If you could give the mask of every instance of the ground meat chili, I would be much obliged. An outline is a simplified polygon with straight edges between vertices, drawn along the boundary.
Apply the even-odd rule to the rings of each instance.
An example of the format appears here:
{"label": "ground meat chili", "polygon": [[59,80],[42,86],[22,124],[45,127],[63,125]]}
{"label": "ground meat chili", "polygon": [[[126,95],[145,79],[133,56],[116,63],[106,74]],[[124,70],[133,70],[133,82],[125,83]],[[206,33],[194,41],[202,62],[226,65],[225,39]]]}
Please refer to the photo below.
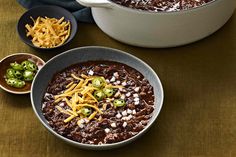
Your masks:
{"label": "ground meat chili", "polygon": [[163,12],[163,11],[167,12],[185,10],[197,7],[205,4],[214,0],[111,0],[114,2],[118,4],[122,5],[126,7],[142,10],[152,11],[157,12]]}
{"label": "ground meat chili", "polygon": [[[114,143],[125,140],[137,134],[144,129],[152,115],[154,108],[154,95],[153,88],[148,81],[142,74],[133,68],[121,63],[108,61],[90,61],[71,66],[54,75],[46,90],[42,103],[42,111],[50,126],[59,134],[72,140],[88,144],[96,144]],[[82,78],[87,78],[88,82],[86,87],[80,89],[85,90],[80,93],[86,93],[85,89],[95,89],[99,88],[99,90],[93,90],[93,94],[94,98],[99,98],[95,104],[86,108],[79,106],[82,105],[77,102],[77,110],[75,108],[76,105],[72,105],[76,99],[75,97],[86,98],[91,102],[96,100],[88,97],[89,93],[84,95],[79,94],[67,97],[63,97],[67,91],[70,95],[70,91],[72,88],[75,92],[78,85]],[[75,110],[79,115],[73,115]],[[104,81],[106,85],[102,85],[102,79]],[[102,89],[105,94],[102,94]],[[68,104],[73,106],[71,107]]]}

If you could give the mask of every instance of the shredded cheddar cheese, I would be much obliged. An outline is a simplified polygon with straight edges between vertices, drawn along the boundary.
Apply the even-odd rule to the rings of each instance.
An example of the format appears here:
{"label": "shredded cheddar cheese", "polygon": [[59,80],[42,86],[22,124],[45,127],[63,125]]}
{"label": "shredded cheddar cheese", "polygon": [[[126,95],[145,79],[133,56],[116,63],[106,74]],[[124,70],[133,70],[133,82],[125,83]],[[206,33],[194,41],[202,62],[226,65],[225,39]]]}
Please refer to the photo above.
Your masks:
{"label": "shredded cheddar cheese", "polygon": [[84,79],[82,79],[78,77],[73,74],[71,74],[72,77],[78,80],[82,81]]}
{"label": "shredded cheddar cheese", "polygon": [[96,98],[90,93],[87,93],[87,95],[93,99],[94,99],[95,102],[98,102]]}
{"label": "shredded cheddar cheese", "polygon": [[90,120],[94,118],[97,113],[97,111],[93,112],[88,118],[88,120]]}
{"label": "shredded cheddar cheese", "polygon": [[67,93],[73,90],[76,85],[77,84],[73,84],[70,86],[71,87],[67,89],[64,93]]}
{"label": "shredded cheddar cheese", "polygon": [[59,106],[56,106],[57,109],[61,112],[66,114],[71,115],[70,113],[63,109]]}
{"label": "shredded cheddar cheese", "polygon": [[[96,120],[100,121],[102,119],[101,114],[104,114],[103,113],[98,107],[98,101],[93,95],[94,92],[99,89],[92,86],[91,81],[96,77],[94,76],[88,76],[83,74],[79,77],[74,74],[71,74],[71,77],[80,82],[76,83],[73,81],[69,83],[66,86],[66,90],[62,93],[58,95],[55,95],[54,98],[55,99],[54,103],[58,103],[63,100],[70,109],[66,109],[66,110],[59,106],[55,106],[60,112],[69,115],[69,117],[64,120],[65,123],[69,122],[75,118],[77,117],[77,124],[79,125],[81,124],[80,120],[86,117],[81,113],[84,107],[93,109],[93,112],[90,113],[86,119],[89,121],[93,119]],[[105,87],[112,88],[123,88],[123,86],[115,86],[111,84],[110,84],[105,83]],[[107,107],[103,105],[103,111]],[[98,113],[99,118],[95,118]],[[101,78],[105,80],[105,79],[106,78],[102,77]]]}
{"label": "shredded cheddar cheese", "polygon": [[114,86],[110,84],[108,85],[106,85],[105,88],[125,88],[123,86],[119,85]]}
{"label": "shredded cheddar cheese", "polygon": [[73,83],[74,82],[70,82],[66,87],[67,88],[69,88]]}
{"label": "shredded cheddar cheese", "polygon": [[31,18],[33,17],[29,17],[32,19],[33,23],[33,25],[32,26],[28,24],[25,25],[26,31],[26,36],[32,38],[32,42],[34,46],[45,48],[51,48],[59,46],[63,44],[69,38],[71,29],[71,25],[70,21],[65,21],[65,18],[63,17],[59,19],[46,17],[39,17],[36,19]]}
{"label": "shredded cheddar cheese", "polygon": [[70,121],[77,116],[74,115],[72,115],[63,121],[66,123]]}

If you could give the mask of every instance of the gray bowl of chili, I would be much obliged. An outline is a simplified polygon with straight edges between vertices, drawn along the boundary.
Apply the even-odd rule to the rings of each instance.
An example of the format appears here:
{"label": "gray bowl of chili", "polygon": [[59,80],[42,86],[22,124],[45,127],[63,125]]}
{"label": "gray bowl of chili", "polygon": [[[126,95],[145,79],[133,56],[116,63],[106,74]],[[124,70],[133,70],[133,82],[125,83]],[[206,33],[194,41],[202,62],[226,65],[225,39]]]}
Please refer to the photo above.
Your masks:
{"label": "gray bowl of chili", "polygon": [[[66,142],[80,148],[95,150],[100,150],[116,148],[122,146],[131,142],[135,140],[146,132],[154,123],[160,112],[163,102],[163,97],[164,97],[162,85],[160,80],[154,70],[141,60],[134,56],[122,51],[114,49],[102,47],[90,46],[92,47],[87,47],[77,48],[70,50],[56,56],[47,62],[44,66],[39,72],[36,76],[33,82],[32,87],[31,98],[32,106],[36,115],[40,121],[52,134]],[[45,92],[48,92],[48,86],[51,82],[52,78],[54,78],[57,73],[70,66],[75,64],[81,66],[86,62],[91,62],[96,62],[107,61],[109,62],[123,64],[128,66],[136,70],[142,74],[149,82],[152,87],[153,87],[154,97],[153,107],[154,109],[148,122],[145,127],[132,137],[116,142],[112,143],[92,144],[75,141],[75,140],[64,136],[54,128],[48,120],[47,114],[41,109],[45,107],[41,105],[43,104],[45,96]]]}

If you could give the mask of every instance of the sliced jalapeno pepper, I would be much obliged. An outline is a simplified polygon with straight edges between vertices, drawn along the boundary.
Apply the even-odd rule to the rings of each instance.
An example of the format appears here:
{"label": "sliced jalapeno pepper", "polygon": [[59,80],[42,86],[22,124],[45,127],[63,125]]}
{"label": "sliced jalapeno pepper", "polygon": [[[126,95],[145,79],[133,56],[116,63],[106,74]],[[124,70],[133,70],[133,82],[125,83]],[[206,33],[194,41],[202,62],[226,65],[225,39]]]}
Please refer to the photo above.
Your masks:
{"label": "sliced jalapeno pepper", "polygon": [[125,105],[126,104],[125,100],[121,99],[117,99],[113,101],[114,106],[119,107],[121,107]]}
{"label": "sliced jalapeno pepper", "polygon": [[94,92],[94,97],[99,101],[106,97],[106,96],[102,90],[98,90]]}
{"label": "sliced jalapeno pepper", "polygon": [[21,79],[23,75],[21,71],[17,70],[15,70],[14,73],[15,78]]}
{"label": "sliced jalapeno pepper", "polygon": [[11,86],[17,88],[21,88],[25,86],[25,82],[15,78],[8,78],[10,79],[6,79],[6,83]]}
{"label": "sliced jalapeno pepper", "polygon": [[114,93],[114,90],[111,88],[104,88],[103,91],[107,97],[111,97]]}
{"label": "sliced jalapeno pepper", "polygon": [[6,74],[6,78],[14,78],[15,77],[14,73],[15,75],[15,70],[13,68],[9,68],[8,70],[7,68]]}
{"label": "sliced jalapeno pepper", "polygon": [[101,77],[95,77],[92,81],[92,86],[98,88],[100,88],[104,86],[105,84],[105,80]]}
{"label": "sliced jalapeno pepper", "polygon": [[23,61],[21,64],[22,66],[25,70],[36,71],[37,71],[38,68],[36,64],[30,61],[26,60],[27,61]]}
{"label": "sliced jalapeno pepper", "polygon": [[89,116],[92,112],[91,108],[84,107],[80,110],[81,112],[84,116]]}
{"label": "sliced jalapeno pepper", "polygon": [[25,81],[32,81],[35,75],[35,73],[31,71],[27,70],[25,70],[23,74],[23,77]]}
{"label": "sliced jalapeno pepper", "polygon": [[18,62],[13,62],[15,63],[10,63],[10,66],[15,70],[23,70],[23,66],[22,65],[17,63]]}

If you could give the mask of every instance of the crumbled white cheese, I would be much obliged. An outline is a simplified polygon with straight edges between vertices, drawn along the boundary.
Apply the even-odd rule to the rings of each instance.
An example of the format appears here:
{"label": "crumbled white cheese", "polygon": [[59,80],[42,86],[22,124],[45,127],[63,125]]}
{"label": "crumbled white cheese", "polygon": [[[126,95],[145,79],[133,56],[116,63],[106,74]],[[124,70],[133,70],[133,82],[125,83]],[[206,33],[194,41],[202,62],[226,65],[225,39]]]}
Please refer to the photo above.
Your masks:
{"label": "crumbled white cheese", "polygon": [[109,83],[110,83],[109,79],[106,79],[106,82]]}
{"label": "crumbled white cheese", "polygon": [[62,102],[58,104],[60,107],[64,107],[65,104]]}
{"label": "crumbled white cheese", "polygon": [[118,79],[116,82],[117,86],[118,85],[121,83]]}
{"label": "crumbled white cheese", "polygon": [[132,110],[132,114],[136,115],[134,114],[136,114],[136,110],[134,110],[136,109]]}
{"label": "crumbled white cheese", "polygon": [[121,92],[125,90],[123,88],[119,88],[119,92],[120,90]]}
{"label": "crumbled white cheese", "polygon": [[123,99],[125,99],[125,95],[123,93],[120,98]]}
{"label": "crumbled white cheese", "polygon": [[130,115],[126,118],[129,120],[133,118],[132,117],[134,116]]}
{"label": "crumbled white cheese", "polygon": [[140,87],[137,87],[135,88],[134,89],[135,92],[139,92]]}
{"label": "crumbled white cheese", "polygon": [[139,101],[135,101],[134,103],[135,105],[139,105]]}
{"label": "crumbled white cheese", "polygon": [[132,94],[129,92],[125,94],[127,95],[126,96],[128,97]]}
{"label": "crumbled white cheese", "polygon": [[94,144],[94,141],[89,141],[90,144]]}
{"label": "crumbled white cheese", "polygon": [[127,111],[125,109],[123,112],[122,110],[122,115],[125,116],[127,116]]}
{"label": "crumbled white cheese", "polygon": [[82,123],[78,125],[80,128],[84,128],[84,123],[83,125]]}
{"label": "crumbled white cheese", "polygon": [[127,117],[123,117],[120,119],[125,120],[126,120]]}
{"label": "crumbled white cheese", "polygon": [[85,123],[88,123],[90,121],[86,118],[84,118]]}
{"label": "crumbled white cheese", "polygon": [[126,81],[122,82],[122,86],[126,86],[128,84],[125,82]]}
{"label": "crumbled white cheese", "polygon": [[111,132],[110,131],[109,127],[108,129],[107,127],[104,131],[107,133]]}
{"label": "crumbled white cheese", "polygon": [[112,124],[111,122],[111,127],[115,128],[116,127],[116,123],[114,121]]}
{"label": "crumbled white cheese", "polygon": [[79,126],[80,124],[84,124],[85,122],[85,120],[84,119],[80,119],[78,122]]}
{"label": "crumbled white cheese", "polygon": [[94,73],[91,69],[88,73],[89,75],[93,75]]}
{"label": "crumbled white cheese", "polygon": [[121,118],[122,116],[119,112],[117,115],[116,113],[116,118]]}
{"label": "crumbled white cheese", "polygon": [[119,76],[118,72],[114,72],[116,73],[113,73],[113,76],[117,78],[119,77]]}
{"label": "crumbled white cheese", "polygon": [[45,92],[45,97],[49,96],[50,95],[52,94],[46,93]]}
{"label": "crumbled white cheese", "polygon": [[127,122],[124,122],[122,126],[125,128],[127,126]]}
{"label": "crumbled white cheese", "polygon": [[127,113],[130,114],[132,113],[132,110],[128,109],[127,108]]}
{"label": "crumbled white cheese", "polygon": [[134,98],[135,103],[136,102],[140,100],[137,96],[136,98]]}
{"label": "crumbled white cheese", "polygon": [[110,82],[115,82],[116,78],[113,76],[110,80]]}
{"label": "crumbled white cheese", "polygon": [[134,116],[130,115],[129,116],[123,117],[122,116],[122,120],[128,121]]}
{"label": "crumbled white cheese", "polygon": [[121,93],[120,92],[119,90],[118,92],[115,92],[117,93],[113,96],[116,98],[119,97]]}
{"label": "crumbled white cheese", "polygon": [[42,105],[42,109],[43,109],[47,106],[46,105],[44,102]]}
{"label": "crumbled white cheese", "polygon": [[136,92],[134,95],[133,93],[133,97],[136,97],[134,98],[138,97],[138,95]]}

